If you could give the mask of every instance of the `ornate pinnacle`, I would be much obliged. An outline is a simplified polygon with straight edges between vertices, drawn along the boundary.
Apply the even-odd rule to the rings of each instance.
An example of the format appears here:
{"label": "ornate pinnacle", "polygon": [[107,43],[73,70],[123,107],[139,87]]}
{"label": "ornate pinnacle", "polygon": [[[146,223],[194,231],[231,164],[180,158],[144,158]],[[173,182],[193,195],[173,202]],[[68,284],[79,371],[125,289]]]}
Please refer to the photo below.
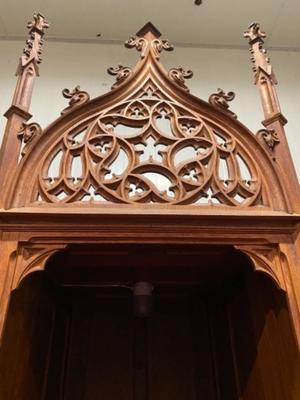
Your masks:
{"label": "ornate pinnacle", "polygon": [[264,38],[266,38],[266,32],[261,31],[259,23],[254,22],[249,26],[247,31],[244,32],[244,37],[248,38],[250,46],[250,51],[252,55],[251,60],[253,64],[253,70],[255,74],[255,78],[257,81],[259,70],[260,70],[270,77],[272,83],[276,84],[277,82],[276,78],[273,72],[272,67],[270,64],[270,60],[267,56],[267,51],[263,46],[264,42]]}
{"label": "ornate pinnacle", "polygon": [[24,68],[24,67],[31,62],[34,62],[36,66],[41,63],[42,60],[41,57],[43,41],[42,37],[44,36],[44,30],[48,28],[49,24],[46,21],[43,15],[39,13],[34,13],[32,21],[28,22],[27,27],[29,30],[29,37],[26,42],[26,45],[23,51],[23,56],[21,57],[19,69],[16,74],[20,73],[20,69]]}

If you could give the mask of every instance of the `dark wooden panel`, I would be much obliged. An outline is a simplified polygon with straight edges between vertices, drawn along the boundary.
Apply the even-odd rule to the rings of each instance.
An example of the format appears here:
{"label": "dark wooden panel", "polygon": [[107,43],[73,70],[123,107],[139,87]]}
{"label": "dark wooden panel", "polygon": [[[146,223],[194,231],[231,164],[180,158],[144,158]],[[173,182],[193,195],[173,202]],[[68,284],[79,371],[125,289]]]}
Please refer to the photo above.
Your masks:
{"label": "dark wooden panel", "polygon": [[[277,289],[272,281],[261,275],[251,275],[248,281],[248,288],[257,349],[257,357],[256,362],[259,366],[265,395],[266,399],[279,400],[290,400],[295,398],[295,393],[297,382],[300,378],[300,373],[298,361],[296,356],[297,352],[293,336],[289,319],[287,317],[287,307],[284,294]],[[287,347],[289,347],[288,353],[285,352]]]}
{"label": "dark wooden panel", "polygon": [[246,288],[246,276],[243,282],[242,280],[239,290],[235,291],[227,307],[227,313],[230,330],[232,350],[235,366],[235,372],[239,396],[244,400],[266,400],[263,388],[263,384],[259,369],[259,366],[257,362],[257,348],[248,294]]}
{"label": "dark wooden panel", "polygon": [[133,381],[132,360],[133,316],[126,305],[127,299],[119,299],[83,301],[79,299],[73,302],[72,324],[70,338],[68,366],[65,400],[93,400],[100,397],[109,400],[131,400],[133,392],[132,385]]}
{"label": "dark wooden panel", "polygon": [[0,356],[0,398],[10,400],[40,400],[43,398],[46,378],[50,343],[52,334],[52,330],[54,311],[51,288],[38,276],[33,275],[30,279],[25,281],[23,286],[13,294],[9,310],[9,316],[8,318]]}
{"label": "dark wooden panel", "polygon": [[230,336],[226,303],[222,303],[223,298],[218,305],[214,305],[210,310],[210,322],[211,336],[213,351],[217,399],[228,400],[239,400],[237,380],[235,376],[234,361],[232,351],[231,340]]}

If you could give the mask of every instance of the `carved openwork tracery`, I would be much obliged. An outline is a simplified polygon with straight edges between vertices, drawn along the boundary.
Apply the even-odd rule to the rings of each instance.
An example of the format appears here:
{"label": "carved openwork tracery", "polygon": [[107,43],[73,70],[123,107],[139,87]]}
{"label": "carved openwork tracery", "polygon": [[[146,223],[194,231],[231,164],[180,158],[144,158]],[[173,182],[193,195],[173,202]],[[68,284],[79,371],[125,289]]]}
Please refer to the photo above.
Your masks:
{"label": "carved openwork tracery", "polygon": [[261,180],[254,164],[247,153],[230,132],[214,125],[197,114],[169,99],[152,83],[148,82],[144,89],[127,100],[109,109],[90,122],[66,131],[64,137],[49,149],[39,176],[39,199],[48,202],[62,202],[105,201],[121,203],[142,203],[201,204],[210,203],[232,205],[252,205],[261,203]]}

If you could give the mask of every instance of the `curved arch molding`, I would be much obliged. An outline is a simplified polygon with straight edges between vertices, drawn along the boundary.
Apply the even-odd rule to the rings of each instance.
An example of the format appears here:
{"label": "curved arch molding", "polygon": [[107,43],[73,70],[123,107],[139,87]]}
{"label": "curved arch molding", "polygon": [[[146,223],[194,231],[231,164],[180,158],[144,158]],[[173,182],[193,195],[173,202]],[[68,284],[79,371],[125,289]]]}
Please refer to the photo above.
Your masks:
{"label": "curved arch molding", "polygon": [[261,272],[267,275],[271,278],[278,288],[286,292],[287,288],[285,279],[284,275],[283,254],[277,247],[265,245],[236,245],[235,248],[245,254],[250,260],[254,270],[255,271]]}
{"label": "curved arch molding", "polygon": [[66,248],[67,244],[25,244],[21,245],[19,250],[15,272],[12,284],[12,290],[18,288],[22,281],[29,275],[34,272],[40,271],[44,271],[47,262],[50,257],[58,251]]}

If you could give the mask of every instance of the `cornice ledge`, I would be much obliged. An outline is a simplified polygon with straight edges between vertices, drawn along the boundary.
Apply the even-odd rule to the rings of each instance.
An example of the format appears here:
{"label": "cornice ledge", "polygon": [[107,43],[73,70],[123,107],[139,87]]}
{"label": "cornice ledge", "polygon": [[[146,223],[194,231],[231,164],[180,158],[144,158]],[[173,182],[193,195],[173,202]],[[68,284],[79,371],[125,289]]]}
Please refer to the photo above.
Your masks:
{"label": "cornice ledge", "polygon": [[102,209],[95,209],[93,213],[89,210],[58,210],[53,208],[49,210],[32,210],[28,209],[0,210],[0,229],[6,231],[50,231],[72,231],[76,227],[75,231],[81,231],[100,232],[109,230],[115,232],[119,229],[123,231],[139,231],[143,230],[156,231],[159,226],[163,233],[174,229],[175,233],[189,232],[193,235],[199,233],[208,233],[218,236],[216,229],[223,229],[223,233],[230,234],[243,233],[248,234],[259,233],[281,235],[291,235],[296,231],[300,223],[300,214],[292,214],[270,211],[263,214],[247,213],[217,212],[211,215],[212,210],[207,209],[197,213],[190,210],[183,210],[173,209],[160,211],[156,209],[149,210],[116,208]]}

